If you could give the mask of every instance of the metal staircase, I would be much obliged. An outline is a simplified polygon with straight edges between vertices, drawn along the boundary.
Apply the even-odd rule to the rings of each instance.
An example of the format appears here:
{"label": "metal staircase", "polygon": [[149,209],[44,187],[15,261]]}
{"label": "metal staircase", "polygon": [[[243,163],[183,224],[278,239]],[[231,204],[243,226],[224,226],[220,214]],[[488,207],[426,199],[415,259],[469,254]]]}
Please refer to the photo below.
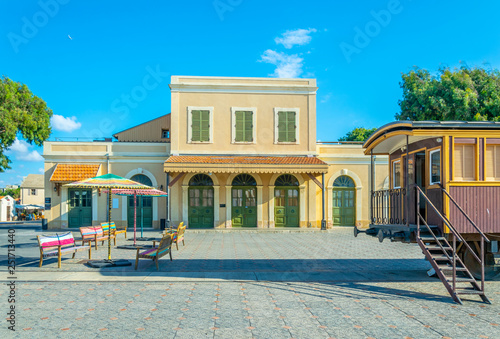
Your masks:
{"label": "metal staircase", "polygon": [[[474,223],[443,187],[441,189],[475,228],[481,236],[480,257],[473,251],[469,245],[451,223],[448,218],[440,213],[421,189],[415,185],[417,192],[417,206],[420,206],[420,197],[423,197],[426,204],[431,207],[449,229],[452,239],[451,243],[444,237],[434,232],[421,214],[419,208],[417,208],[417,231],[416,240],[426,258],[429,262],[455,302],[462,304],[459,295],[479,295],[482,300],[487,303],[491,303],[485,294],[484,273],[484,253],[485,249],[484,242],[489,240]],[[457,241],[469,249],[473,256],[479,263],[482,269],[481,280],[476,280],[457,253]],[[421,230],[421,220],[425,227]]]}

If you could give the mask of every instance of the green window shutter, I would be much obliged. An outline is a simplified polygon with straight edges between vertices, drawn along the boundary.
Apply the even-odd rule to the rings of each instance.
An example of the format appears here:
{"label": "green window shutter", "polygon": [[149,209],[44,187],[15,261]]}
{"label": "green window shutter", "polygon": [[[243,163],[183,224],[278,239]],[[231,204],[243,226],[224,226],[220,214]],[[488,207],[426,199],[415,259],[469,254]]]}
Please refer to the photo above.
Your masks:
{"label": "green window shutter", "polygon": [[201,141],[201,132],[200,128],[201,122],[201,111],[197,110],[193,110],[192,112],[191,110],[192,118],[192,122],[191,129],[192,133],[191,137],[191,141]]}
{"label": "green window shutter", "polygon": [[191,133],[191,141],[206,142],[210,141],[210,111],[206,110],[191,110],[192,118]]}
{"label": "green window shutter", "polygon": [[288,112],[287,131],[287,141],[290,142],[296,142],[296,123],[295,112]]}
{"label": "green window shutter", "polygon": [[200,131],[200,141],[209,142],[210,140],[210,111],[206,110],[202,111],[199,112],[201,112]]}
{"label": "green window shutter", "polygon": [[235,142],[253,142],[253,111],[235,111]]}
{"label": "green window shutter", "polygon": [[284,111],[282,112],[278,112],[278,142],[296,142],[296,116],[295,112],[288,112]]}

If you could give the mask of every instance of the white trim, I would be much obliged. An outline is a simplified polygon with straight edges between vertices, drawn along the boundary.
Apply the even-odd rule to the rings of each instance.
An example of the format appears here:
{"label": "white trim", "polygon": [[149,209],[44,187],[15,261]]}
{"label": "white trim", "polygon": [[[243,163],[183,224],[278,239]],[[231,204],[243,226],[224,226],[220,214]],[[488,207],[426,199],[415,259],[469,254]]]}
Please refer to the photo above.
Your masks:
{"label": "white trim", "polygon": [[[436,150],[429,151],[429,185],[431,185],[441,183],[441,153],[441,149],[434,149]],[[439,174],[440,178],[439,181],[433,182],[432,179],[432,157],[433,153],[437,153],[435,152],[439,152]]]}
{"label": "white trim", "polygon": [[[291,108],[275,107],[274,110],[274,144],[281,144],[285,145],[296,144],[300,144],[300,138],[299,140],[300,132],[299,134],[300,118],[300,108]],[[296,133],[295,137],[296,141],[294,142],[279,142],[278,139],[279,135],[278,130],[278,113],[282,111],[291,111],[295,112],[296,117],[295,128],[295,133]]]}
{"label": "white trim", "polygon": [[269,88],[268,86],[263,86],[259,88],[251,88],[243,86],[240,88],[235,88],[232,86],[230,86],[234,88],[227,88],[227,86],[220,86],[216,88],[214,85],[197,85],[195,86],[183,84],[181,85],[176,85],[170,84],[172,94],[176,92],[193,93],[229,93],[252,94],[277,94],[300,95],[311,95],[316,94],[317,87],[306,87],[303,89],[294,88],[296,89],[291,89],[284,87]]}
{"label": "white trim", "polygon": [[[256,117],[257,113],[257,108],[255,107],[231,107],[231,127],[232,135],[231,140],[232,144],[237,144],[241,145],[250,144],[256,144],[256,140],[257,136],[256,132],[257,128],[257,121]],[[236,111],[251,111],[252,113],[252,137],[253,141],[249,142],[238,142],[235,140],[236,134],[236,120],[235,115]]]}
{"label": "white trim", "polygon": [[[188,125],[187,126],[188,131],[187,136],[188,136],[187,143],[192,144],[208,144],[213,143],[213,115],[214,107],[207,107],[191,106],[187,106]],[[192,111],[194,110],[208,110],[209,112],[209,140],[208,142],[196,141],[192,141]]]}
{"label": "white trim", "polygon": [[156,188],[157,188],[158,184],[156,179],[154,175],[149,171],[145,169],[141,168],[137,168],[137,169],[132,170],[125,175],[125,178],[130,179],[135,175],[138,174],[142,174],[148,177],[152,182],[152,186]]}
{"label": "white trim", "polygon": [[[392,179],[393,177],[392,184],[393,188],[396,189],[401,188],[401,170],[402,170],[401,165],[401,160],[398,159],[398,160],[393,161],[391,165],[392,173]],[[398,186],[395,185],[395,181],[396,177],[394,173],[395,173],[394,166],[397,163],[399,163],[399,183],[400,185]]]}

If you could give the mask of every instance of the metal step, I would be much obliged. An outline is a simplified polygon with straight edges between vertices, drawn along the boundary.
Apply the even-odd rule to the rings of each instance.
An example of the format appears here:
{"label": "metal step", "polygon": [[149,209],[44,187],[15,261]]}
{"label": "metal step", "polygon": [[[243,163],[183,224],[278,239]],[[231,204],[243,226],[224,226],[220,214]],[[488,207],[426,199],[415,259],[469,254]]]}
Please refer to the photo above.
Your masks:
{"label": "metal step", "polygon": [[[474,279],[470,278],[457,278],[454,280],[458,283],[476,283],[478,282]],[[453,281],[452,277],[450,278],[446,277],[448,278],[447,281],[451,283]]]}
{"label": "metal step", "polygon": [[[452,271],[453,269],[453,267],[452,266],[444,265],[437,265],[438,268],[442,271]],[[456,271],[466,271],[468,270],[464,267],[456,267]]]}
{"label": "metal step", "polygon": [[455,294],[474,294],[483,295],[484,293],[485,292],[476,289],[470,288],[456,288]]}
{"label": "metal step", "polygon": [[450,247],[442,246],[444,247],[442,248],[438,246],[426,246],[426,249],[430,251],[435,250],[440,250],[442,251],[443,249],[446,250],[452,250],[452,248]]}
{"label": "metal step", "polygon": [[434,254],[430,253],[429,253],[432,259],[436,261],[446,261],[451,262],[451,261],[447,256]]}
{"label": "metal step", "polygon": [[[420,236],[420,238],[423,242],[428,241],[436,241],[436,239],[432,236]],[[438,241],[447,240],[443,237],[438,236],[436,237]]]}

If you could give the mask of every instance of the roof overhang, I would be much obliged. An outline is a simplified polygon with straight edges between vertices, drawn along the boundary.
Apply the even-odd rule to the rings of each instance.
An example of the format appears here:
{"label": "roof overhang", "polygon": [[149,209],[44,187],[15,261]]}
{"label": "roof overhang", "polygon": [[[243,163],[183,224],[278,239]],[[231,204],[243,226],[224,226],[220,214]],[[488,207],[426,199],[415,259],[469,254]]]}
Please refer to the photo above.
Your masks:
{"label": "roof overhang", "polygon": [[363,146],[366,155],[372,154],[377,155],[386,154],[390,154],[406,145],[408,139],[408,144],[427,139],[434,138],[440,134],[451,134],[457,132],[475,133],[481,131],[488,131],[500,134],[500,122],[484,122],[444,121],[403,121],[399,122],[394,122],[384,125],[373,133],[366,141]]}
{"label": "roof overhang", "polygon": [[99,173],[101,169],[101,164],[65,164],[57,163],[56,167],[49,180],[49,181],[57,183],[67,183],[84,180],[85,179],[96,177]]}
{"label": "roof overhang", "polygon": [[165,161],[164,168],[164,172],[205,173],[306,173],[319,174],[328,172],[328,164],[315,157],[275,157],[253,156],[171,156]]}

